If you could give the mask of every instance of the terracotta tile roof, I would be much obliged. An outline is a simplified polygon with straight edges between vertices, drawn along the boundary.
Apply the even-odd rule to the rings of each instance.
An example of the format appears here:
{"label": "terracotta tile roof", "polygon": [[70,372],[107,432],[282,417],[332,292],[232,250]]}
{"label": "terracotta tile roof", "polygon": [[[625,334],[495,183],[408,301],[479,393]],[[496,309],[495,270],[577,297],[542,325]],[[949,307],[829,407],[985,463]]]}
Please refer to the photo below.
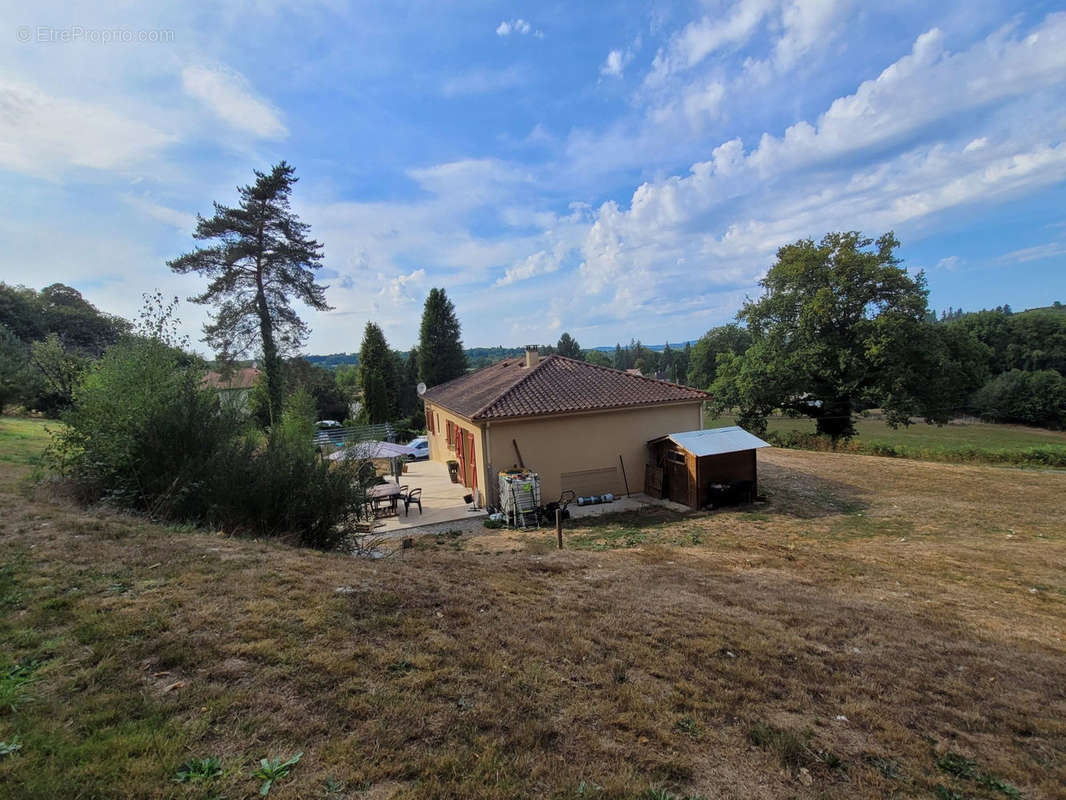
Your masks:
{"label": "terracotta tile roof", "polygon": [[228,378],[224,378],[220,372],[210,371],[205,374],[203,381],[205,385],[218,390],[251,389],[254,385],[255,381],[259,374],[259,370],[254,367],[248,367],[233,370]]}
{"label": "terracotta tile roof", "polygon": [[524,359],[510,359],[429,389],[424,395],[425,399],[472,420],[502,419],[654,405],[683,401],[700,401],[708,398],[707,394],[699,390],[551,354],[533,367],[527,369]]}

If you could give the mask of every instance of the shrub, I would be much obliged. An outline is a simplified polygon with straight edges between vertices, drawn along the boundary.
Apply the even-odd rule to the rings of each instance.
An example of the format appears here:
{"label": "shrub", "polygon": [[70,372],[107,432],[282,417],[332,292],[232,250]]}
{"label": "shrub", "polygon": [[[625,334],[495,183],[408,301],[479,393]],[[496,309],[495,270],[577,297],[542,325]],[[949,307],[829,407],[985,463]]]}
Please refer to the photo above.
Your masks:
{"label": "shrub", "polygon": [[16,401],[21,396],[20,383],[21,373],[24,369],[28,357],[27,349],[18,337],[4,325],[0,322],[0,411],[10,402]]}
{"label": "shrub", "polygon": [[986,420],[998,422],[1011,422],[1060,429],[1066,426],[1066,378],[1054,370],[1027,372],[1020,370],[1012,370],[994,377],[973,395],[972,404],[977,414]]}
{"label": "shrub", "polygon": [[306,393],[300,390],[288,399],[280,423],[272,428],[264,446],[250,448],[246,442],[242,447],[230,448],[220,453],[219,476],[231,475],[216,487],[209,522],[220,527],[268,536],[297,532],[302,544],[322,549],[334,549],[342,544],[347,534],[342,524],[355,507],[363,501],[373,470],[366,470],[364,463],[357,460],[330,462],[319,457],[313,443],[315,404]]}
{"label": "shrub", "polygon": [[294,533],[302,544],[325,549],[339,546],[345,537],[344,519],[362,499],[365,473],[357,462],[344,462],[334,468],[320,457],[313,446],[314,405],[303,391],[291,397],[282,417],[266,437],[242,423],[234,411],[220,405],[214,392],[202,387],[202,369],[183,352],[154,339],[134,339],[112,347],[79,383],[71,410],[65,416],[66,428],[56,436],[46,457],[56,471],[72,480],[86,501],[102,500],[171,521],[210,525],[231,531],[263,536]]}
{"label": "shrub", "polygon": [[57,435],[47,456],[58,470],[75,481],[87,501],[106,500],[127,508],[152,512],[168,518],[195,519],[206,510],[195,502],[223,443],[231,440],[236,421],[216,404],[213,394],[200,389],[201,372],[185,360],[182,353],[154,339],[129,340],[111,348],[84,376],[76,388],[72,407],[65,415],[66,429]]}

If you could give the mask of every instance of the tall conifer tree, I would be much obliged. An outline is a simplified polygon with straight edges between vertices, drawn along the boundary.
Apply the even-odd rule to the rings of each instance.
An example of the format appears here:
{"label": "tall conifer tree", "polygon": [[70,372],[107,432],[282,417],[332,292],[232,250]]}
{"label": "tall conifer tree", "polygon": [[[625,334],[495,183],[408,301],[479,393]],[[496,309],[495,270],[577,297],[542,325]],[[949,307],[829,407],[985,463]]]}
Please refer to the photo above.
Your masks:
{"label": "tall conifer tree", "polygon": [[228,360],[256,346],[261,347],[272,421],[280,417],[283,395],[281,355],[298,349],[310,330],[292,307],[295,299],[315,310],[330,310],[325,300],[325,286],[316,283],[314,272],[322,267],[322,245],[309,237],[310,228],[291,211],[288,198],[297,179],[293,167],[282,161],[268,173],[255,171],[256,183],[239,188],[239,204],[233,208],[214,203],[214,216],[209,219],[199,216],[193,238],[214,244],[199,248],[168,262],[170,268],[179,274],[196,273],[211,279],[207,289],[190,301],[216,307],[212,321],[204,327],[205,340]]}
{"label": "tall conifer tree", "polygon": [[467,359],[462,345],[460,324],[455,314],[454,305],[448,298],[444,289],[432,288],[427,298],[421,324],[419,348],[420,378],[428,386],[435,386],[461,376],[467,370]]}

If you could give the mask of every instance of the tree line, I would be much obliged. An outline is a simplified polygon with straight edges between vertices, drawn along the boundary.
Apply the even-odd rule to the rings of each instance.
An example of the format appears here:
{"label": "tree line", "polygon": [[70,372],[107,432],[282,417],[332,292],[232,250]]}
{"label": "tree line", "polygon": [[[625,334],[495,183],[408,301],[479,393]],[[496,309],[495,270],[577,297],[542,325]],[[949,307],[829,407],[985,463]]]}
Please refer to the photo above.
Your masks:
{"label": "tree line", "polygon": [[764,432],[768,415],[779,413],[814,418],[818,433],[837,439],[854,435],[856,415],[870,408],[882,408],[891,425],[907,424],[914,418],[941,424],[958,415],[1056,428],[1066,427],[1066,316],[1059,306],[1017,314],[1007,306],[971,314],[951,312],[939,320],[928,308],[925,274],[910,275],[896,255],[899,243],[891,232],[874,240],[857,232],[829,233],[818,242],[806,239],[782,247],[761,284],[762,295],[745,303],[734,323],[709,330],[693,347],[688,382],[712,393],[712,408],[719,413],[735,411],[742,426]]}
{"label": "tree line", "polygon": [[69,406],[78,377],[90,363],[132,331],[131,323],[119,317],[102,312],[90,303],[75,289],[58,282],[39,290],[0,283],[0,408],[8,404],[19,404],[29,409],[54,416]]}
{"label": "tree line", "polygon": [[[167,263],[174,272],[204,277],[205,290],[190,300],[213,307],[203,338],[218,351],[221,372],[234,368],[237,359],[255,352],[262,365],[262,378],[253,391],[253,415],[222,401],[206,378],[208,364],[178,335],[177,298],[168,303],[160,294],[148,297],[137,325],[101,314],[69,287],[51,286],[42,291],[0,285],[0,343],[4,348],[2,387],[7,391],[20,386],[15,368],[49,374],[43,355],[49,347],[73,362],[63,398],[47,408],[64,419],[46,455],[46,466],[85,501],[104,501],[166,520],[195,523],[255,535],[291,535],[306,546],[338,548],[350,540],[349,522],[364,508],[369,486],[378,478],[372,463],[358,458],[327,461],[314,445],[314,422],[329,404],[347,400],[335,375],[294,355],[310,332],[293,303],[325,311],[325,287],[316,281],[323,249],[289,207],[296,176],[284,161],[238,190],[238,203],[231,207],[216,203],[211,218],[199,217],[194,235],[200,246]],[[413,377],[436,383],[462,373],[466,367],[454,311],[443,290],[434,289],[426,303],[419,351],[400,365],[375,324],[367,324],[358,380],[370,413],[398,414],[418,406]]]}

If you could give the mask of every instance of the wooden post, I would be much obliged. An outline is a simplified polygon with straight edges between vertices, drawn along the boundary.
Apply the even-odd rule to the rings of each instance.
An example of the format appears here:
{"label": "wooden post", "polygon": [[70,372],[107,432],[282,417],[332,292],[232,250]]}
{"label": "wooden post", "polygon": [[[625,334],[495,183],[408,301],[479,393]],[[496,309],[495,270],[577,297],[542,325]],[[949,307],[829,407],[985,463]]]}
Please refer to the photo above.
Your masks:
{"label": "wooden post", "polygon": [[624,461],[620,453],[619,458],[620,462],[624,481],[626,490],[627,497],[630,496],[630,492],[625,468]]}
{"label": "wooden post", "polygon": [[563,550],[563,545],[562,524],[561,509],[556,507],[555,514],[555,521],[558,544],[558,549]]}

